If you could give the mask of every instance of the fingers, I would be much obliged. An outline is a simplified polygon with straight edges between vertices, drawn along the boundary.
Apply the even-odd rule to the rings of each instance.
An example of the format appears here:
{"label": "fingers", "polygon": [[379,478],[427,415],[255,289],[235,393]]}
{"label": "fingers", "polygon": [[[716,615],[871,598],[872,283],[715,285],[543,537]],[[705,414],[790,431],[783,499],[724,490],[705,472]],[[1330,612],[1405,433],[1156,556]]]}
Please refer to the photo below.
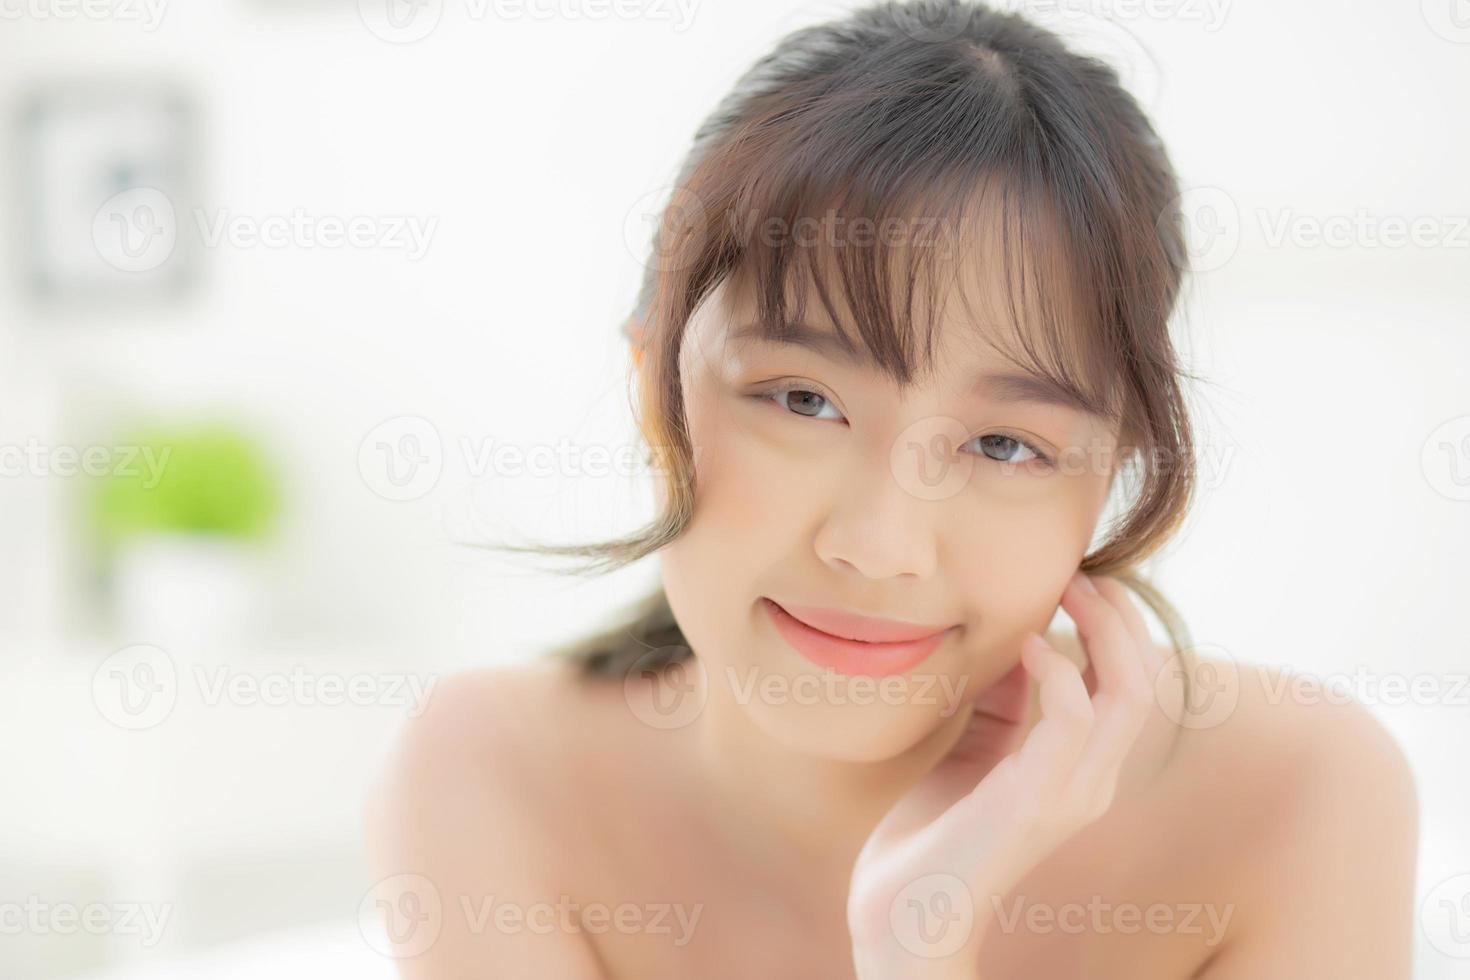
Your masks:
{"label": "fingers", "polygon": [[1105,576],[1094,576],[1091,580],[1100,593],[1112,603],[1119,613],[1130,633],[1137,642],[1146,674],[1152,678],[1163,665],[1166,659],[1158,650],[1150,634],[1144,619],[1128,589],[1116,579]]}
{"label": "fingers", "polygon": [[954,840],[962,858],[976,866],[999,860],[1006,851],[1014,849],[1014,834],[1025,833],[1041,819],[1055,820],[1062,815],[1060,804],[1093,727],[1095,713],[1076,665],[1033,633],[1023,645],[1021,660],[1027,673],[1038,679],[1041,716],[1019,749],[1004,758],[970,791],[936,820],[944,838]]}
{"label": "fingers", "polygon": [[[1097,683],[1091,695],[1076,665],[1033,633],[1024,642],[1021,659],[1026,672],[1038,681],[1041,716],[1017,751],[1006,756],[965,796],[941,816],[939,823],[955,826],[955,838],[981,851],[993,851],[1008,834],[1035,825],[1041,818],[1057,827],[1091,821],[1108,808],[1123,764],[1149,716],[1153,690],[1144,657],[1154,650],[1143,620],[1118,583],[1105,579],[1090,589],[1088,577],[1080,573],[1068,584],[1061,601],[1077,628]],[[983,832],[982,827],[1001,832],[999,839]]]}
{"label": "fingers", "polygon": [[1096,718],[1095,710],[1075,664],[1033,634],[1023,648],[1022,659],[1028,670],[1038,681],[1041,717],[1019,751],[1021,769],[1033,778],[1031,787],[1042,802],[1053,799],[1067,783],[1086,746]]}
{"label": "fingers", "polygon": [[1078,572],[1069,583],[1062,596],[1062,605],[1076,624],[1085,650],[1097,677],[1097,695],[1101,698],[1115,698],[1125,693],[1130,686],[1143,683],[1145,678],[1135,640],[1117,607],[1095,588],[1085,574]]}
{"label": "fingers", "polygon": [[1153,643],[1139,641],[1139,633],[1148,638],[1141,616],[1126,595],[1120,595],[1121,585],[1104,579],[1092,592],[1082,586],[1086,578],[1079,573],[1064,595],[1064,606],[1077,624],[1089,657],[1098,675],[1095,699],[1098,718],[1088,745],[1076,768],[1074,790],[1089,813],[1110,801],[1121,767],[1147,719],[1152,700],[1152,687],[1144,660]]}

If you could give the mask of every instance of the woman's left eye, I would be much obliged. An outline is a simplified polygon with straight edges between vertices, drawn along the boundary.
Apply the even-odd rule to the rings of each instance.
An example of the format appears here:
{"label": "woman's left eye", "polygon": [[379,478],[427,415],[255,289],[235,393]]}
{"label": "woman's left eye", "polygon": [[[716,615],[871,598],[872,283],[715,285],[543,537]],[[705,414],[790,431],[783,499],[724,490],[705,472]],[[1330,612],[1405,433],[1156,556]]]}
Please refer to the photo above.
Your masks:
{"label": "woman's left eye", "polygon": [[[970,441],[982,445],[981,452],[987,457],[1000,462],[1014,464],[1029,462],[1033,459],[1045,464],[1050,464],[1050,458],[1036,446],[1020,438],[1003,434],[987,434]],[[1018,449],[1032,454],[1030,458],[1012,458],[1011,454]],[[994,455],[985,446],[989,440],[989,448],[998,454]]]}

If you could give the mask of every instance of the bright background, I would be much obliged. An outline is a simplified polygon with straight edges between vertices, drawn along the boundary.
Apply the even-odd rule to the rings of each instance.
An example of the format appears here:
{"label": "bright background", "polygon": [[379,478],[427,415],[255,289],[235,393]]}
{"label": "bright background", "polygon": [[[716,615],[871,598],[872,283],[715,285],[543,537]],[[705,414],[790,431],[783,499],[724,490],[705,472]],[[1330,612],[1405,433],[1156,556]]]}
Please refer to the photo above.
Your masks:
{"label": "bright background", "polygon": [[[171,910],[161,937],[28,928],[0,934],[0,976],[275,977],[390,976],[356,921],[369,884],[359,841],[360,796],[381,748],[412,708],[404,692],[459,668],[526,657],[593,624],[653,581],[648,565],[593,583],[554,577],[455,542],[515,535],[573,541],[632,527],[651,509],[644,474],[580,475],[576,464],[536,477],[484,465],[495,446],[634,454],[620,323],[634,301],[650,213],[698,122],[741,71],[786,31],[840,14],[845,4],[744,0],[624,3],[602,18],[570,0],[510,6],[463,0],[329,2],[0,0],[0,465],[0,773],[0,904]],[[1469,693],[1465,623],[1470,533],[1470,211],[1470,11],[1462,0],[1285,4],[1268,0],[1076,0],[1042,18],[1115,62],[1154,117],[1186,185],[1198,268],[1179,335],[1200,386],[1202,495],[1183,535],[1153,569],[1197,638],[1236,659],[1369,680],[1354,690],[1400,739],[1417,770],[1422,812],[1417,978],[1470,977]],[[143,426],[165,444],[208,424],[193,450],[196,469],[227,472],[223,522],[171,511],[100,558],[89,502],[108,481],[75,475],[65,453],[141,444]],[[110,194],[139,185],[166,186],[178,242],[164,260],[119,253]],[[373,243],[329,247],[324,236],[267,246],[242,235],[291,214],[364,223]],[[293,677],[366,686],[357,703],[331,705],[298,690],[277,703],[216,688]],[[399,246],[397,217],[429,230],[421,254]],[[1428,685],[1413,704],[1379,686],[1392,677]],[[240,233],[208,245],[197,217]],[[230,523],[244,512],[261,514],[263,531]],[[1418,221],[1417,244],[1392,227]]]}

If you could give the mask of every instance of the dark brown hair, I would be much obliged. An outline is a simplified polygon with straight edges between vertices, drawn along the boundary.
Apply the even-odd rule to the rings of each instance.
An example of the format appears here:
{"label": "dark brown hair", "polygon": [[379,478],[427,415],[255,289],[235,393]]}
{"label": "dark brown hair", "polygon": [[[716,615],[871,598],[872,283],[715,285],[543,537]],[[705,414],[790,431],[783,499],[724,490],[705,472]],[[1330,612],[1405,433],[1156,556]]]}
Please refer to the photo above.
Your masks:
{"label": "dark brown hair", "polygon": [[[1117,423],[1129,507],[1081,569],[1124,581],[1158,615],[1179,653],[1191,642],[1179,615],[1135,567],[1172,537],[1187,512],[1194,486],[1192,431],[1168,324],[1181,283],[1185,255],[1175,174],[1156,133],[1111,66],[1068,50],[1056,36],[1020,16],[962,0],[918,0],[865,6],[840,20],[795,31],[750,68],[698,129],[661,217],[628,333],[636,345],[637,422],[664,471],[664,508],[649,525],[625,536],[593,543],[508,549],[582,559],[578,574],[610,572],[655,552],[679,535],[693,516],[694,470],[678,366],[685,327],[700,303],[722,282],[735,275],[754,285],[762,332],[777,338],[795,318],[786,289],[806,277],[850,346],[901,385],[932,367],[934,331],[915,329],[916,288],[939,289],[938,260],[959,258],[982,218],[998,231],[1011,319],[1019,323],[1021,307],[1036,311],[1036,329],[1017,332],[1004,354],[1029,370],[1047,376]],[[606,631],[550,651],[574,661],[589,675],[619,676],[691,656],[661,588],[630,608]],[[906,230],[902,242],[814,243],[789,232],[824,215]],[[851,312],[854,331],[845,330],[834,296]]]}

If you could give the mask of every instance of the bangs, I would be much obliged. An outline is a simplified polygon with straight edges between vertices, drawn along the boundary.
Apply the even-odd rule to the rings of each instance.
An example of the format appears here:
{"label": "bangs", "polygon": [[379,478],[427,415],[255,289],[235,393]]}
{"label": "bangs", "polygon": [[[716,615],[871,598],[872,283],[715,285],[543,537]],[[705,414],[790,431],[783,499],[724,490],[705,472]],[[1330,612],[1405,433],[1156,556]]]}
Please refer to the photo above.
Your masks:
{"label": "bangs", "polygon": [[905,389],[931,379],[943,368],[937,361],[942,323],[948,320],[965,331],[960,340],[975,348],[989,350],[1022,371],[1042,377],[1092,414],[1115,422],[1118,363],[1107,351],[1105,325],[1093,314],[1105,297],[1088,293],[1090,284],[1042,192],[1008,179],[916,181],[923,193],[897,193],[890,187],[880,194],[847,187],[835,197],[789,188],[748,188],[747,205],[728,214],[733,239],[731,284],[754,299],[757,335],[772,342],[792,339],[795,325],[813,322],[809,306],[815,298],[847,352]]}

